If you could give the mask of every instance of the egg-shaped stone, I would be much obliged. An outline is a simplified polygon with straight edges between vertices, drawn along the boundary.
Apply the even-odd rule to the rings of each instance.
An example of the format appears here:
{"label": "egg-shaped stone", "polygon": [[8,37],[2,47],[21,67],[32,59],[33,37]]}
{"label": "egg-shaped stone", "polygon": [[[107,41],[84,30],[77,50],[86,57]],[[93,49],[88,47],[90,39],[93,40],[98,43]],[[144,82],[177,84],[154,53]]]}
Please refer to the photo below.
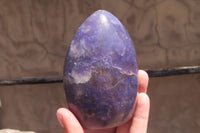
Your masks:
{"label": "egg-shaped stone", "polygon": [[136,53],[133,43],[126,29],[116,17],[109,12],[104,10],[98,10],[88,17],[75,34],[67,52],[64,67],[64,86],[69,109],[73,112],[84,128],[93,129],[100,129],[114,127],[124,123],[132,118],[138,87],[138,80],[137,76],[138,68]]}

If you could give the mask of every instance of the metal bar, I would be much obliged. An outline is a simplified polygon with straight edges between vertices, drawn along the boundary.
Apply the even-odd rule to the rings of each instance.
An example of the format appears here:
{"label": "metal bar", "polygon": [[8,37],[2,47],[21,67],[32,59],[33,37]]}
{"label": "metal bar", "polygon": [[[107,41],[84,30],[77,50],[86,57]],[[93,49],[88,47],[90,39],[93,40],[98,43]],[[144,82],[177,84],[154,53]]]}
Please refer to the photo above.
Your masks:
{"label": "metal bar", "polygon": [[9,85],[24,84],[40,84],[49,83],[53,83],[62,82],[63,76],[47,76],[45,77],[24,77],[20,78],[8,79],[0,79],[0,85]]}
{"label": "metal bar", "polygon": [[[47,76],[45,77],[26,77],[11,79],[0,79],[0,85],[9,85],[26,84],[38,84],[51,83],[55,83],[62,82],[63,78],[63,76]],[[146,70],[147,74],[148,72],[149,77],[157,77],[170,76],[174,75],[191,74],[200,73],[200,66],[190,66],[186,67],[182,67],[168,68],[164,69]]]}
{"label": "metal bar", "polygon": [[189,66],[187,67],[178,67],[172,68],[160,69],[150,70],[146,70],[149,76],[152,77],[160,77],[167,76],[178,75],[187,74],[191,74],[200,73],[200,66]]}

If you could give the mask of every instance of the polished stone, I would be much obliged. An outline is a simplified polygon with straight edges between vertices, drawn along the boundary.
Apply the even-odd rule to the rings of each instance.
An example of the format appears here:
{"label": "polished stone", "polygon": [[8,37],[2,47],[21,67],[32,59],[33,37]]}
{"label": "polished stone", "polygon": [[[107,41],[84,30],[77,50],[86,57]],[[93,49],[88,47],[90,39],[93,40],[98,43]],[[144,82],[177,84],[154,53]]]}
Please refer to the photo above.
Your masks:
{"label": "polished stone", "polygon": [[80,122],[85,128],[94,129],[114,127],[119,125],[131,119],[134,111],[134,107],[138,88],[138,82],[137,75],[138,69],[136,53],[133,43],[126,29],[116,17],[107,11],[102,10],[98,10],[85,20],[76,33],[71,43],[66,56],[64,67],[64,87],[69,108],[73,112]]}

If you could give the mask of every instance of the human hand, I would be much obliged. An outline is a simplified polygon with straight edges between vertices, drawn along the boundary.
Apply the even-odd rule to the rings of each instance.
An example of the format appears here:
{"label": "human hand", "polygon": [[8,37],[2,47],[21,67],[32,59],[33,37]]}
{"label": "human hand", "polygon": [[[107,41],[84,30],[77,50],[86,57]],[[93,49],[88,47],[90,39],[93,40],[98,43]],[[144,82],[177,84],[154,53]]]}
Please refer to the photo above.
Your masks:
{"label": "human hand", "polygon": [[61,108],[57,110],[57,116],[60,123],[63,129],[63,133],[145,133],[147,132],[148,118],[149,114],[150,102],[148,95],[146,93],[149,79],[147,74],[145,71],[141,70],[140,69],[138,73],[138,77],[139,87],[138,94],[137,98],[135,111],[132,119],[126,123],[115,128],[105,129],[93,130],[83,129],[83,128],[77,119],[71,111],[65,108]]}

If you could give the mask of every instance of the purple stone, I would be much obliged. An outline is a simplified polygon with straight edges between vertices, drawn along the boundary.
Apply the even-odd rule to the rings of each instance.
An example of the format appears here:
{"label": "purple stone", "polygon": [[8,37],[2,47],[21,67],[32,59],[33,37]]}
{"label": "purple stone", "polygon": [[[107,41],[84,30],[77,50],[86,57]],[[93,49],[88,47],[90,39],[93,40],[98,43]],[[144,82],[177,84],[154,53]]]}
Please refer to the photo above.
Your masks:
{"label": "purple stone", "polygon": [[69,108],[76,116],[84,128],[93,129],[98,129],[115,127],[126,122],[132,118],[134,109],[138,87],[138,81],[137,77],[138,67],[136,54],[133,43],[126,29],[116,17],[107,11],[102,10],[98,10],[85,20],[76,33],[71,43],[66,56],[64,67],[64,87]]}

